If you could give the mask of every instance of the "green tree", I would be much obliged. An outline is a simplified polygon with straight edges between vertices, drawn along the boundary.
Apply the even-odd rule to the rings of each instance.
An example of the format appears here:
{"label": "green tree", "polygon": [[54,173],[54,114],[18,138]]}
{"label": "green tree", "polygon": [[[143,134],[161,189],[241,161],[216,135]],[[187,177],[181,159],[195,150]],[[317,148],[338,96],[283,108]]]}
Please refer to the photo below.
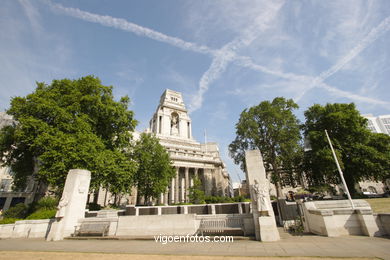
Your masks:
{"label": "green tree", "polygon": [[360,181],[366,179],[383,180],[389,175],[390,169],[390,137],[386,135],[371,133],[367,127],[367,119],[363,118],[357,110],[354,104],[340,104],[336,103],[323,106],[316,104],[305,111],[306,121],[304,125],[304,133],[306,137],[310,142],[312,150],[305,153],[304,160],[304,169],[311,185],[316,186],[329,183],[337,184],[341,182],[325,133],[325,129],[327,130],[332,142],[346,181],[349,189],[352,194],[356,194],[355,184]]}
{"label": "green tree", "polygon": [[243,111],[236,126],[236,138],[229,146],[230,155],[234,160],[236,164],[240,164],[241,168],[245,171],[245,150],[258,149],[261,151],[267,172],[272,172],[272,181],[276,184],[278,197],[282,197],[281,184],[282,173],[289,173],[292,177],[297,159],[301,151],[300,142],[300,133],[299,122],[292,111],[299,106],[291,99],[287,100],[281,97],[277,97],[272,102],[268,101],[264,101],[257,105]]}
{"label": "green tree", "polygon": [[189,201],[194,204],[204,204],[205,202],[205,194],[203,190],[202,189],[202,185],[201,180],[197,177],[196,176],[193,180],[193,186],[189,188]]}
{"label": "green tree", "polygon": [[142,133],[139,140],[136,142],[133,153],[133,157],[136,162],[138,162],[139,167],[135,175],[135,184],[137,187],[139,196],[144,196],[146,204],[150,198],[158,198],[160,194],[165,192],[171,180],[177,173],[172,165],[168,152],[165,149],[159,142],[158,138],[151,134]]}
{"label": "green tree", "polygon": [[114,100],[111,86],[103,86],[98,78],[92,76],[88,76],[75,80],[55,80],[49,85],[39,82],[35,91],[25,97],[12,97],[10,109],[6,112],[14,117],[15,123],[2,129],[0,133],[0,158],[3,158],[3,165],[10,166],[14,175],[14,182],[15,188],[23,188],[26,184],[28,177],[32,175],[37,180],[61,189],[64,184],[68,171],[75,168],[88,169],[92,172],[91,188],[102,186],[114,192],[129,192],[132,184],[133,175],[137,167],[136,163],[129,159],[128,152],[136,122],[132,111],[127,110],[130,101],[127,96],[121,98],[119,102]]}

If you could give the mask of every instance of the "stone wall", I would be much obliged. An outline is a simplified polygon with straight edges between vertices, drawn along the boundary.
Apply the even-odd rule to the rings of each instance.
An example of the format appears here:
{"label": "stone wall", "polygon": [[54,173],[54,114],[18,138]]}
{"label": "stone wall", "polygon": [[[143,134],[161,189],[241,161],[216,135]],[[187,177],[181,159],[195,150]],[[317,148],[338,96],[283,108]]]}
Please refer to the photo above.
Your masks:
{"label": "stone wall", "polygon": [[385,235],[390,236],[390,213],[377,213],[379,214],[374,214],[374,217],[377,224],[382,235]]}
{"label": "stone wall", "polygon": [[[305,231],[324,236],[335,237],[345,235],[355,235],[378,236],[383,235],[383,233],[379,227],[382,220],[380,217],[375,219],[369,204],[363,200],[354,200],[354,209],[352,209],[350,202],[347,200],[334,200],[332,201],[314,201],[302,203],[300,206],[304,214],[304,225]],[[384,217],[385,221],[388,219]]]}
{"label": "stone wall", "polygon": [[123,216],[119,217],[117,230],[116,232],[116,236],[141,236],[168,235],[180,235],[195,234],[197,229],[196,223],[195,214],[188,214],[184,215],[160,215],[138,216]]}
{"label": "stone wall", "polygon": [[[231,203],[209,204],[190,205],[168,206],[145,206],[139,207],[131,205],[126,206],[126,211],[122,214],[131,216],[152,215],[158,215],[181,214],[196,214],[200,215],[215,214],[247,214],[251,213],[250,202],[240,202],[238,203]],[[88,212],[85,216],[94,216],[94,214]]]}
{"label": "stone wall", "polygon": [[0,239],[9,238],[46,238],[52,224],[53,220],[49,219],[44,219],[40,220],[27,220],[17,221],[13,224],[0,225]]}

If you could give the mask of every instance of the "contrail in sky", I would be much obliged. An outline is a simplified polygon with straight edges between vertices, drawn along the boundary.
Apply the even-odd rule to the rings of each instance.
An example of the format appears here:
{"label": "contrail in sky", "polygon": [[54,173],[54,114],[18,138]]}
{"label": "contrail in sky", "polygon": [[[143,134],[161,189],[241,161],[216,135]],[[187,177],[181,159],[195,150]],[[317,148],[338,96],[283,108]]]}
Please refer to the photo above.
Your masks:
{"label": "contrail in sky", "polygon": [[199,82],[199,87],[198,91],[191,101],[189,107],[189,111],[192,112],[198,109],[202,106],[204,93],[208,90],[210,84],[216,80],[226,69],[230,62],[234,60],[236,56],[236,52],[240,49],[249,45],[264,31],[270,27],[269,24],[274,20],[280,9],[283,6],[284,2],[280,1],[274,1],[272,2],[268,2],[264,4],[262,11],[256,18],[253,24],[249,28],[244,30],[241,36],[228,43],[218,50],[219,51],[215,55],[209,68],[202,76]]}
{"label": "contrail in sky", "polygon": [[76,18],[95,23],[98,23],[104,26],[111,27],[134,33],[140,36],[142,36],[172,45],[185,50],[189,50],[200,53],[207,54],[213,54],[214,56],[215,51],[206,46],[200,45],[190,42],[188,42],[176,37],[169,36],[151,29],[144,27],[138,25],[127,21],[125,19],[117,18],[95,14],[89,12],[83,11],[77,8],[64,7],[61,4],[53,3],[50,1],[44,1],[44,3],[47,3],[52,9]]}
{"label": "contrail in sky", "polygon": [[322,72],[317,77],[313,79],[312,83],[295,99],[299,101],[307,91],[317,86],[324,86],[320,84],[325,80],[337,72],[341,69],[354,58],[362,52],[368,46],[382,35],[386,33],[390,28],[390,17],[387,17],[377,26],[370,31],[357,45],[344,56],[335,64],[327,70]]}
{"label": "contrail in sky", "polygon": [[[49,0],[41,0],[54,10],[79,19],[126,31],[183,49],[212,56],[213,60],[208,70],[202,76],[199,82],[199,88],[197,93],[190,104],[190,111],[198,110],[202,105],[204,93],[208,90],[208,86],[222,74],[226,69],[229,63],[233,62],[237,65],[286,79],[300,82],[309,86],[296,98],[297,102],[306,92],[314,87],[320,87],[336,95],[364,102],[382,105],[389,105],[389,103],[381,100],[366,97],[338,89],[327,84],[322,82],[337,72],[344,66],[363,51],[365,48],[390,29],[390,17],[386,18],[376,27],[354,48],[334,65],[332,67],[315,77],[300,75],[273,70],[261,65],[255,64],[250,57],[236,55],[236,51],[241,48],[247,46],[258,36],[256,32],[250,29],[244,32],[244,37],[236,39],[217,50],[191,42],[185,41],[179,38],[170,36],[142,26],[129,22],[124,19],[90,13],[76,8],[65,7],[60,4],[53,3]],[[264,17],[258,18],[257,24],[262,29],[267,29],[267,23],[272,20],[281,6],[277,4],[270,7],[270,12]]]}

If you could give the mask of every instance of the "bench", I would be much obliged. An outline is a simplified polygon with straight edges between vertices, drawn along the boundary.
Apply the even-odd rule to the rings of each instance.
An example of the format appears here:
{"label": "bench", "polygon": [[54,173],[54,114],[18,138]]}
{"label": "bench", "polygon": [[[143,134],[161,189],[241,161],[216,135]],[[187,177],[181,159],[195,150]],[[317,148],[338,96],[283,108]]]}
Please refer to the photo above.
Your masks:
{"label": "bench", "polygon": [[198,232],[199,233],[203,236],[204,233],[222,233],[226,231],[242,231],[245,237],[245,230],[242,218],[211,218],[209,219],[202,219],[199,227]]}
{"label": "bench", "polygon": [[78,227],[77,225],[75,228],[74,236],[103,236],[103,237],[107,235],[109,230],[110,222],[91,222],[87,221],[89,222],[84,222]]}

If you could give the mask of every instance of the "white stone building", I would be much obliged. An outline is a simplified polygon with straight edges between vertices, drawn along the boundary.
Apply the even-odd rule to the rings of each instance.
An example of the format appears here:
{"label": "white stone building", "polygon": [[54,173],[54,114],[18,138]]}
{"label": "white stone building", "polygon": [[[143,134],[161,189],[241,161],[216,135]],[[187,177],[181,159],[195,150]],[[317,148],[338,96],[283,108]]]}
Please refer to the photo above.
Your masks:
{"label": "white stone building", "polygon": [[[155,202],[162,204],[171,204],[188,202],[189,188],[193,185],[193,181],[196,175],[201,181],[203,189],[206,195],[223,196],[231,196],[230,178],[225,165],[220,157],[218,146],[214,141],[202,144],[193,139],[192,132],[192,122],[189,116],[182,97],[182,93],[167,89],[162,95],[158,106],[149,123],[149,128],[144,132],[153,133],[160,140],[160,144],[164,146],[168,152],[176,170],[176,177],[172,179],[166,192],[162,194]],[[103,189],[99,189],[94,196],[90,196],[89,202],[95,202],[103,206],[109,204],[113,199],[110,193]],[[137,198],[137,190],[134,188],[131,196],[125,196],[120,199],[121,204],[129,204],[144,203],[143,198]],[[140,135],[136,130],[133,134],[133,137],[136,141]]]}
{"label": "white stone building", "polygon": [[[34,197],[35,192],[37,188],[37,185],[33,178],[29,178],[25,189],[16,191],[12,189],[13,183],[13,175],[11,169],[8,167],[0,167],[0,209],[5,210],[19,203],[27,203],[25,204],[31,203]],[[12,117],[4,112],[0,112],[0,129],[8,125],[10,125],[15,122]]]}
{"label": "white stone building", "polygon": [[381,115],[376,117],[371,114],[368,114],[364,115],[361,116],[365,117],[367,120],[368,118],[368,127],[372,132],[377,133],[382,133],[390,135],[390,115]]}
{"label": "white stone building", "polygon": [[171,182],[166,193],[161,195],[160,203],[169,204],[184,202],[188,202],[189,189],[193,184],[194,177],[197,176],[201,181],[206,195],[230,196],[230,178],[225,165],[221,159],[219,152],[218,145],[213,142],[202,144],[193,139],[192,132],[192,123],[182,97],[181,93],[167,89],[162,95],[158,106],[150,122],[148,131],[153,133],[160,139],[160,143],[166,148],[175,167],[177,175]]}
{"label": "white stone building", "polygon": [[[390,115],[380,115],[376,117],[371,114],[366,114],[361,116],[365,117],[368,121],[368,128],[374,133],[383,133],[389,135],[390,135]],[[388,179],[384,182],[379,182],[372,180],[368,180],[360,182],[359,183],[359,191],[364,192],[379,193],[379,194],[389,190],[390,186],[390,179]]]}

